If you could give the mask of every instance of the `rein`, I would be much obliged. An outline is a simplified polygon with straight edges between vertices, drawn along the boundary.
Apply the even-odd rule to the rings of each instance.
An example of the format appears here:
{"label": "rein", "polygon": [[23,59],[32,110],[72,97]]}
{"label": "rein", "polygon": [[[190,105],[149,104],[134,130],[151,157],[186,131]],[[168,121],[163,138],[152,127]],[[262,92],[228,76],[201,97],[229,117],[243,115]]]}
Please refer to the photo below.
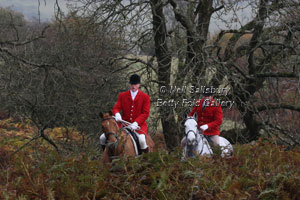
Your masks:
{"label": "rein", "polygon": [[[110,155],[114,155],[115,153],[116,148],[119,142],[119,135],[115,134],[117,133],[111,132],[106,132],[108,133],[104,133],[108,136],[112,135],[113,136],[117,139],[116,140],[115,142],[109,142],[106,144],[107,150],[108,148],[108,152]],[[109,117],[107,118],[103,118],[102,121],[104,121],[114,119],[113,117]]]}
{"label": "rein", "polygon": [[203,136],[204,138],[203,134],[199,134],[200,138],[201,136],[202,144],[203,144],[202,147],[200,154],[201,155],[203,151],[204,147],[205,143],[204,145]]}
{"label": "rein", "polygon": [[[186,135],[186,139],[187,138],[189,133],[191,132],[194,133],[194,134],[196,138],[196,145],[195,145],[196,147],[199,143],[198,144],[197,133],[195,131],[191,130],[190,130],[188,131],[187,131],[185,135]],[[201,137],[203,145],[202,144],[202,148],[200,154],[201,155],[202,154],[204,147],[204,143],[203,138],[204,136],[202,134],[198,133],[199,135],[199,137]],[[193,117],[189,117],[186,119],[195,119]]]}
{"label": "rein", "polygon": [[[125,146],[127,142],[129,133],[125,129],[129,128],[129,126],[133,123],[128,122],[124,120],[120,120],[122,121],[118,121],[122,124],[122,128],[116,130],[120,132],[121,134],[123,130],[126,135],[120,135],[116,133],[112,132],[109,132],[105,133],[107,137],[111,135],[115,137],[117,141],[108,143],[106,145],[108,151],[109,157],[114,157],[118,154],[122,154],[122,151],[124,151]],[[103,118],[102,121],[111,120],[115,120],[115,118],[114,116],[110,116],[112,117]],[[142,129],[138,126],[137,130],[146,134]],[[117,124],[114,125],[118,126]],[[113,121],[115,122],[117,121]],[[120,138],[121,136],[121,140]],[[120,145],[122,146],[119,146]],[[118,152],[119,151],[121,152]]]}
{"label": "rein", "polygon": [[[107,136],[113,135],[116,139],[116,141],[114,142],[107,143],[106,146],[108,148],[108,152],[110,156],[110,157],[115,156],[116,152],[116,150],[118,146],[120,144],[120,140],[119,137],[121,136],[113,132],[106,132]],[[113,117],[107,117],[109,118],[105,118],[101,120],[104,121],[114,119],[115,121],[115,118]],[[123,148],[122,146],[123,150],[126,143],[128,138],[126,137],[125,141],[123,143]],[[123,128],[122,128],[116,131],[119,131],[121,133],[124,128],[127,128],[125,127]],[[126,135],[128,135],[128,134],[125,130]],[[122,121],[121,123],[123,123]]]}

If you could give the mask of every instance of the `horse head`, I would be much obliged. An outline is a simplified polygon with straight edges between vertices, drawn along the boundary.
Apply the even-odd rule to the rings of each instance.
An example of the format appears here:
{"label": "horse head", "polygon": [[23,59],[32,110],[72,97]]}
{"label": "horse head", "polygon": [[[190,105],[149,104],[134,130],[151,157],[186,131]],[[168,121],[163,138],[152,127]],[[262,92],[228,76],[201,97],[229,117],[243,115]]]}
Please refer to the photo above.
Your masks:
{"label": "horse head", "polygon": [[187,117],[187,118],[184,124],[186,137],[187,141],[187,145],[189,146],[193,146],[197,145],[197,136],[196,136],[198,131],[197,127],[197,123],[194,117]]}
{"label": "horse head", "polygon": [[187,118],[184,124],[186,137],[186,147],[184,148],[183,157],[184,160],[184,157],[193,157],[196,155],[208,155],[212,154],[212,151],[206,139],[203,135],[198,129],[197,127],[197,123],[194,117],[187,117]]}
{"label": "horse head", "polygon": [[112,112],[108,112],[104,113],[100,112],[99,115],[101,119],[101,123],[102,129],[105,135],[107,140],[107,144],[105,150],[103,154],[103,162],[105,163],[109,163],[111,162],[113,157],[118,156],[126,155],[129,156],[135,156],[136,152],[132,140],[130,139],[130,135],[128,134],[123,130],[119,129],[119,127],[113,116]]}
{"label": "horse head", "polygon": [[[119,128],[117,124],[117,123],[113,117],[113,115],[111,111],[104,113],[100,112],[99,115],[101,120],[101,124],[103,131],[105,135],[108,140],[108,141],[112,142],[116,142],[117,140],[116,135],[118,132]],[[113,136],[115,137],[110,137]]]}

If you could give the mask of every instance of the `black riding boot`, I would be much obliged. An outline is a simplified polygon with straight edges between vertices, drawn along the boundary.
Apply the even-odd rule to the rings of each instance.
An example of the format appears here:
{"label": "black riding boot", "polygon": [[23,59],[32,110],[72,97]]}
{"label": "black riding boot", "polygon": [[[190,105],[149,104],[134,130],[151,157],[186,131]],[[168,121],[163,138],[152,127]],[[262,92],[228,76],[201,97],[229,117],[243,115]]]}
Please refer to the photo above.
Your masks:
{"label": "black riding boot", "polygon": [[101,145],[103,152],[104,152],[106,145]]}
{"label": "black riding boot", "polygon": [[147,149],[141,149],[141,152],[144,153],[149,153],[149,147],[145,148]]}

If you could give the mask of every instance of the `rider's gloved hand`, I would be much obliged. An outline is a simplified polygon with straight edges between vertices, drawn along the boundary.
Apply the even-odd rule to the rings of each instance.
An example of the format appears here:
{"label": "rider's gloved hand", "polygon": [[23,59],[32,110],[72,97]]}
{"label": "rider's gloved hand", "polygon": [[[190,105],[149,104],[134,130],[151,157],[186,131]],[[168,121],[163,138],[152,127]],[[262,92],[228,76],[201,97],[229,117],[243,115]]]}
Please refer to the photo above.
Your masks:
{"label": "rider's gloved hand", "polygon": [[200,129],[203,131],[204,131],[208,129],[208,125],[206,124],[201,126],[200,125]]}
{"label": "rider's gloved hand", "polygon": [[133,122],[130,126],[129,124],[129,128],[133,130],[137,130],[139,127],[137,122]]}
{"label": "rider's gloved hand", "polygon": [[118,122],[122,120],[122,118],[120,114],[121,113],[116,113],[115,116],[115,120]]}

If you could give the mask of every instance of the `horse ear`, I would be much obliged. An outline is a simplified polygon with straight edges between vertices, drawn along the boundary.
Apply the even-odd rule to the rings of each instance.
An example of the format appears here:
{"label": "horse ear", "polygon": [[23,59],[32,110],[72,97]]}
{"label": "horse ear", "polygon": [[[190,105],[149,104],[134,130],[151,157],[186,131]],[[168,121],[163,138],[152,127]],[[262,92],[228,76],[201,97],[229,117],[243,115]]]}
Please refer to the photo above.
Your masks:
{"label": "horse ear", "polygon": [[99,114],[99,116],[102,120],[104,116],[103,112],[100,111]]}
{"label": "horse ear", "polygon": [[109,115],[112,116],[113,116],[113,115],[112,111],[109,111]]}
{"label": "horse ear", "polygon": [[195,112],[193,116],[196,120],[197,118],[197,112]]}

